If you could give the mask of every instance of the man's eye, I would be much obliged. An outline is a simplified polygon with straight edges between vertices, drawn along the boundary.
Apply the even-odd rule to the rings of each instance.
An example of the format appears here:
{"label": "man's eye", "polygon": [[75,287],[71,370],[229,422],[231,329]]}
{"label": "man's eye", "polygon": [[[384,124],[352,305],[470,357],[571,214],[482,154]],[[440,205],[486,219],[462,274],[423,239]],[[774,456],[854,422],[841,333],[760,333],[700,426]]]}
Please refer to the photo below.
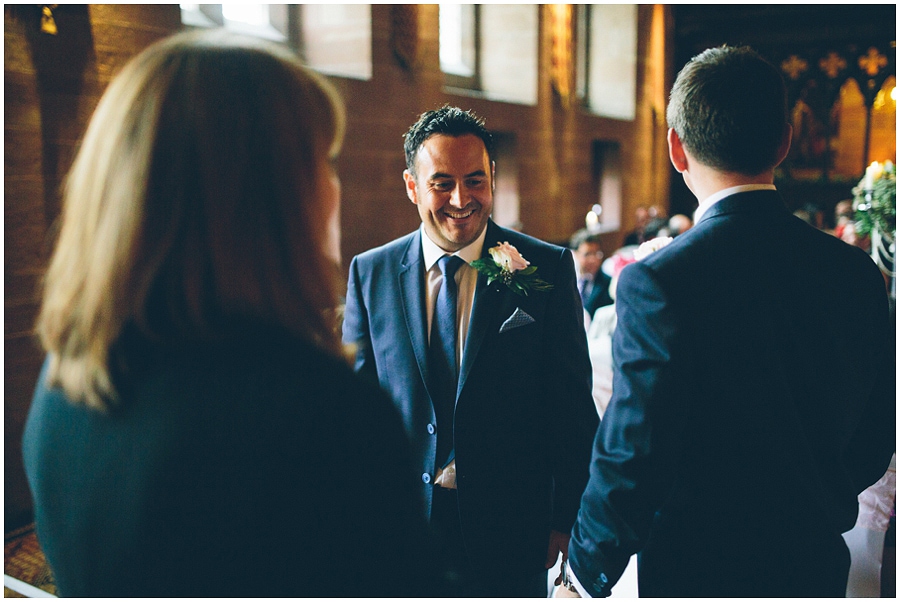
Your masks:
{"label": "man's eye", "polygon": [[447,182],[441,181],[443,182],[436,182],[433,184],[433,188],[439,191],[447,191],[452,189],[452,182]]}
{"label": "man's eye", "polygon": [[486,181],[484,178],[474,178],[467,180],[467,186],[471,188],[477,188],[483,186]]}

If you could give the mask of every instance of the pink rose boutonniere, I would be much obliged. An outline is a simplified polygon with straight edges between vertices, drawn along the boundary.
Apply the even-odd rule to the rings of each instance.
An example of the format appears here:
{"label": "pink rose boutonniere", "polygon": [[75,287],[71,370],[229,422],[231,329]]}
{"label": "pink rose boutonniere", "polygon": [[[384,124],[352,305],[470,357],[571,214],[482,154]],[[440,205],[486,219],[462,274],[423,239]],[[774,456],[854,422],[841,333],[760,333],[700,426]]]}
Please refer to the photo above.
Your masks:
{"label": "pink rose boutonniere", "polygon": [[470,264],[486,276],[489,286],[497,279],[517,294],[527,295],[529,290],[546,291],[552,290],[553,286],[539,278],[537,274],[537,267],[530,264],[519,252],[516,248],[506,241],[489,249],[490,259],[479,259]]}

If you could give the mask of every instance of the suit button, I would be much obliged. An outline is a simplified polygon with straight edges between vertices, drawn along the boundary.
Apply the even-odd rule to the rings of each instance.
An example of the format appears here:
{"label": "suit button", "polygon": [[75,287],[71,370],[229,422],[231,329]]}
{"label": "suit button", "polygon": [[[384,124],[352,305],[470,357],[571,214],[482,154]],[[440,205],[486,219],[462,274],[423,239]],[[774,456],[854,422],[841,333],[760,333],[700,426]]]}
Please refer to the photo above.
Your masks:
{"label": "suit button", "polygon": [[422,480],[425,484],[429,484],[431,481],[431,475],[427,473],[423,473],[422,476]]}
{"label": "suit button", "polygon": [[427,432],[430,434],[434,434],[436,429],[435,430],[435,426],[433,424],[429,423],[427,426]]}

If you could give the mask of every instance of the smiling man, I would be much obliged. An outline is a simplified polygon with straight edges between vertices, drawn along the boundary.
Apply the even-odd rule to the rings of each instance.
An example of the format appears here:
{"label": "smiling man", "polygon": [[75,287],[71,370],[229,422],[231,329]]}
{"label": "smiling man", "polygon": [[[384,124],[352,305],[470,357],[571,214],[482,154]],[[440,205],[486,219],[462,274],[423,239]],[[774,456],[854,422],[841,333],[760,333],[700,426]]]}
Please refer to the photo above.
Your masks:
{"label": "smiling man", "polygon": [[418,467],[423,502],[439,539],[446,568],[457,577],[462,596],[547,597],[547,571],[565,550],[586,481],[593,438],[598,422],[591,395],[591,371],[572,254],[565,250],[492,223],[494,171],[492,136],[471,112],[445,107],[424,113],[405,135],[406,169],[403,175],[407,196],[417,208],[423,225],[414,232],[356,257],[351,262],[343,331],[345,343],[356,345],[356,370],[373,376],[392,397],[403,418]]}

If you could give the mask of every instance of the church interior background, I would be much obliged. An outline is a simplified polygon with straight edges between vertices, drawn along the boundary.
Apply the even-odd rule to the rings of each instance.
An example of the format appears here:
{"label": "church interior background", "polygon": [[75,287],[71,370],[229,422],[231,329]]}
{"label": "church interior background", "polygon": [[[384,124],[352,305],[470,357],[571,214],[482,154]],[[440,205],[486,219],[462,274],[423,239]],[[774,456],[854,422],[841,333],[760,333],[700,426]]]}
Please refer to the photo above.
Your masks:
{"label": "church interior background", "polygon": [[21,435],[42,357],[33,335],[38,286],[52,243],[53,226],[60,210],[59,189],[91,114],[109,80],[125,62],[154,41],[187,27],[224,26],[293,46],[310,65],[328,75],[348,102],[348,133],[338,167],[343,186],[342,231],[344,260],[416,228],[419,218],[402,191],[402,135],[420,113],[450,102],[483,116],[498,140],[495,221],[561,244],[593,214],[609,255],[633,227],[636,205],[656,206],[661,214],[692,213],[697,203],[669,164],[666,149],[665,107],[668,91],[679,68],[694,54],[719,43],[750,44],[781,69],[788,84],[796,140],[776,182],[792,209],[809,209],[827,229],[838,201],[848,199],[871,161],[896,161],[896,5],[384,5],[245,5],[163,5],[4,5],[4,10],[5,453],[4,458],[5,522],[7,531],[30,521],[31,504],[21,465]]}

